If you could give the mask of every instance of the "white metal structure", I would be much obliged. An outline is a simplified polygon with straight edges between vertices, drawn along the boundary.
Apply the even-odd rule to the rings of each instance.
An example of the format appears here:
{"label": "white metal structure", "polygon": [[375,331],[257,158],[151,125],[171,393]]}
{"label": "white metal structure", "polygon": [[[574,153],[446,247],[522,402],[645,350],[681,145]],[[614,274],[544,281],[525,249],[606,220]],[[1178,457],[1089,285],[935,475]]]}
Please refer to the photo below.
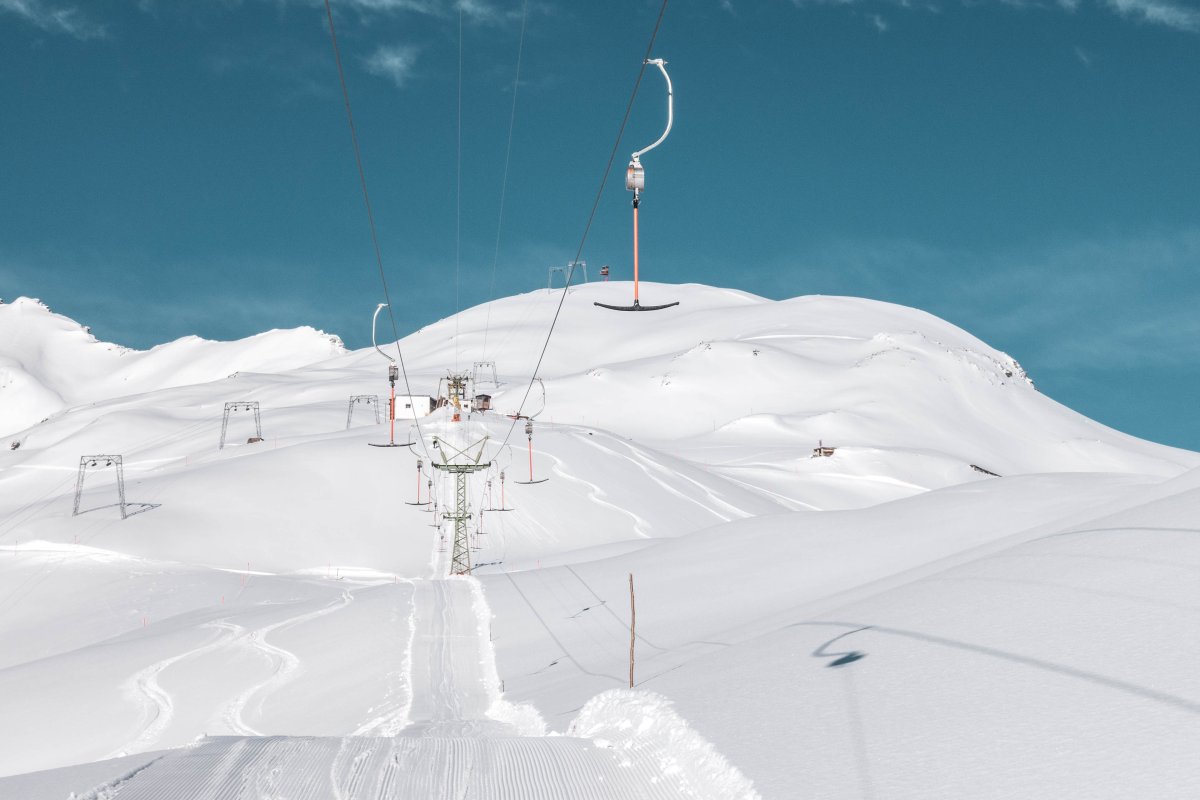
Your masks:
{"label": "white metal structure", "polygon": [[389,356],[380,349],[376,340],[376,322],[380,312],[384,308],[388,306],[387,302],[378,304],[373,316],[372,323],[372,339],[373,347],[385,358],[392,364],[396,360]]}
{"label": "white metal structure", "polygon": [[670,132],[673,124],[673,86],[670,78],[665,68],[667,61],[661,59],[647,59],[645,63],[657,66],[664,77],[667,85],[668,101],[668,115],[666,127],[663,133],[656,141],[644,148],[632,153],[631,161],[627,168],[626,185],[627,190],[635,192],[635,198],[645,188],[644,177],[644,171],[640,163],[640,157],[661,144]]}
{"label": "white metal structure", "polygon": [[633,254],[634,296],[632,305],[624,306],[595,302],[594,305],[612,310],[623,311],[652,311],[665,309],[678,305],[678,301],[659,305],[641,305],[639,299],[639,252],[638,211],[642,191],[645,189],[645,173],[640,161],[641,156],[659,146],[666,138],[673,126],[673,85],[665,67],[667,62],[663,59],[645,59],[644,65],[655,65],[664,77],[667,87],[668,113],[666,126],[659,138],[649,145],[632,153],[626,174],[626,188],[635,194],[632,202],[633,212]]}
{"label": "white metal structure", "polygon": [[583,273],[583,284],[588,282],[587,268],[586,261],[580,260],[558,267],[550,267],[548,270],[548,278],[547,291],[553,290],[553,279],[555,274],[563,275],[564,287],[573,282],[575,273],[577,270],[581,269]]}

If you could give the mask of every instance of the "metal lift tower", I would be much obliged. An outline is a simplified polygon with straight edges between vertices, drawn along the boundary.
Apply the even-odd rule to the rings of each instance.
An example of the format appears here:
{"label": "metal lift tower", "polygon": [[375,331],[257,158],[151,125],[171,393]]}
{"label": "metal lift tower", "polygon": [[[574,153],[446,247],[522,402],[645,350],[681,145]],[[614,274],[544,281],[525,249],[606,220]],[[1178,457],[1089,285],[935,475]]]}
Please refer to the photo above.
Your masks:
{"label": "metal lift tower", "polygon": [[[441,463],[434,461],[430,466],[455,476],[455,504],[453,513],[443,511],[443,518],[454,520],[454,534],[451,564],[451,574],[461,575],[471,573],[470,547],[468,525],[471,516],[467,488],[467,475],[490,468],[491,463],[481,461],[488,439],[487,434],[481,439],[460,449],[434,436],[432,443],[440,458]],[[447,456],[446,449],[452,450],[452,454]]]}

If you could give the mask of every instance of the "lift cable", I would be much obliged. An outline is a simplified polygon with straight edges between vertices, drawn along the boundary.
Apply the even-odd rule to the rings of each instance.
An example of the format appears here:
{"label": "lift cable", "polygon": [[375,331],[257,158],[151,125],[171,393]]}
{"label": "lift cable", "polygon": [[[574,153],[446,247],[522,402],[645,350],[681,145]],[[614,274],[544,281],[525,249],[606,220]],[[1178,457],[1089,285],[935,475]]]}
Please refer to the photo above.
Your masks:
{"label": "lift cable", "polygon": [[455,372],[458,372],[460,343],[459,336],[459,327],[462,308],[461,301],[461,218],[462,196],[462,96],[463,74],[463,14],[461,4],[458,10],[458,58],[457,103],[456,166],[456,209],[455,220],[456,228],[455,251],[455,297],[456,303],[455,326]]}
{"label": "lift cable", "polygon": [[522,20],[518,46],[515,75],[513,85],[509,127],[499,206],[491,281],[482,350],[483,360],[487,360],[487,344],[490,327],[491,307],[495,299],[496,283],[507,183],[510,165],[519,84],[527,20],[528,0],[524,0],[522,7]]}
{"label": "lift cable", "polygon": [[[324,0],[334,54],[350,130],[355,158],[368,219],[378,270],[387,307],[398,359],[407,393],[411,398],[412,392],[399,343],[398,328],[392,306],[371,204],[369,197],[361,153],[351,108],[340,51],[338,44],[330,0]],[[414,407],[413,416],[422,450],[430,458]]]}
{"label": "lift cable", "polygon": [[539,372],[570,288],[576,265],[581,257],[587,240],[626,127],[641,83],[654,46],[669,0],[663,0],[636,79],[628,102],[627,107],[606,166],[579,244],[576,255],[566,276],[566,280],[548,332],[524,395],[503,442],[502,447],[507,444],[520,419]]}

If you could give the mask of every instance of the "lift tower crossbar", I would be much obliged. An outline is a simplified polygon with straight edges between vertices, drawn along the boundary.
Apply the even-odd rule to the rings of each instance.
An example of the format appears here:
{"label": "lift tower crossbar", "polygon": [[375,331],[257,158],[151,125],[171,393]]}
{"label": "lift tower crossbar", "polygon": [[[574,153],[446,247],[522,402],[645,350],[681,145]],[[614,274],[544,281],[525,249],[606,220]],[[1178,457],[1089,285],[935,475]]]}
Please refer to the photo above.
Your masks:
{"label": "lift tower crossbar", "polygon": [[[471,518],[467,487],[467,478],[471,474],[489,469],[492,463],[481,461],[489,437],[485,435],[482,439],[460,450],[435,436],[432,444],[440,457],[440,463],[433,461],[432,467],[455,476],[455,512],[443,512],[443,519],[454,520],[454,536],[451,563],[451,574],[460,575],[471,574],[470,547],[468,523]],[[447,456],[446,449],[453,451],[453,455]],[[468,452],[477,446],[475,453]]]}
{"label": "lift tower crossbar", "polygon": [[83,487],[86,473],[90,469],[101,469],[107,467],[115,467],[118,501],[122,519],[126,519],[128,516],[124,482],[123,459],[121,455],[91,455],[81,457],[77,478],[74,499],[73,516],[78,515],[80,511]]}
{"label": "lift tower crossbar", "polygon": [[259,401],[232,401],[225,402],[219,449],[223,449],[226,443],[226,437],[230,414],[234,412],[241,412],[245,411],[252,412],[255,425],[255,439],[262,441],[262,428]]}

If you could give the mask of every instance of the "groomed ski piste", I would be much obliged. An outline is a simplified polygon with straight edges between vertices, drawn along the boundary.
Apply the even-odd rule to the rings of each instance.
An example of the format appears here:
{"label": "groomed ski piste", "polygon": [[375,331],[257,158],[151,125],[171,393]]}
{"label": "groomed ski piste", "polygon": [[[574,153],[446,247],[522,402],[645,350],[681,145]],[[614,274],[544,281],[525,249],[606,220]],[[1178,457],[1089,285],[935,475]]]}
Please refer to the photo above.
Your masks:
{"label": "groomed ski piste", "polygon": [[[914,309],[854,298],[802,297],[780,302],[710,287],[642,285],[643,296],[681,300],[677,309],[620,318],[592,304],[627,299],[628,283],[572,287],[535,387],[524,410],[535,417],[531,475],[520,407],[560,292],[535,291],[468,310],[401,339],[412,394],[434,396],[447,372],[494,360],[499,381],[476,380],[493,407],[452,421],[450,407],[397,426],[397,441],[473,441],[487,434],[493,468],[470,477],[473,576],[449,577],[452,482],[429,470],[428,449],[367,447],[387,440],[389,427],[358,411],[346,428],[348,397],[387,394],[386,364],[374,350],[347,352],[336,337],[306,328],[220,343],[185,338],[142,353],[95,341],[80,325],[27,298],[0,305],[0,770],[0,798],[1063,798],[1200,797],[1200,525],[1200,455],[1135,439],[1093,422],[1041,395],[1016,361],[950,324]],[[122,518],[112,468],[87,472],[77,516],[72,509],[81,456],[122,455],[128,518]],[[231,415],[226,447],[218,449],[224,404],[259,401],[263,442],[246,415]],[[635,687],[629,690],[629,575],[637,587]],[[417,506],[416,458],[432,478],[435,505]]]}

